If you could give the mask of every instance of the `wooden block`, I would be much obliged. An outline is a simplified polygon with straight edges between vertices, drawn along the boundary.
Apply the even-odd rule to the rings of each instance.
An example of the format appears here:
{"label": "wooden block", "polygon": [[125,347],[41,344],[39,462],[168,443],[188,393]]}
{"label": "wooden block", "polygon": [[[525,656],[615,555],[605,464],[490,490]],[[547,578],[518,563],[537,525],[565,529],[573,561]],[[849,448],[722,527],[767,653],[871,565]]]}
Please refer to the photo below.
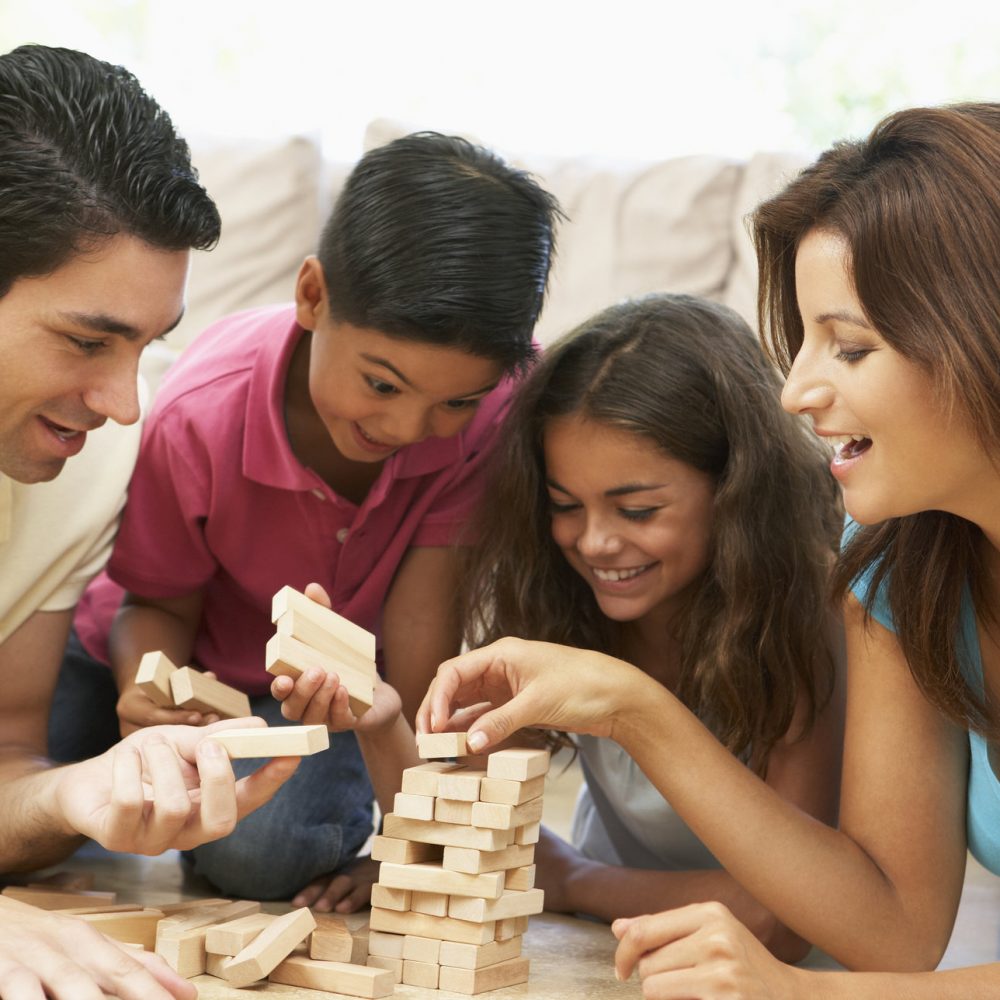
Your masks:
{"label": "wooden block", "polygon": [[[472,819],[472,810],[473,802],[453,799],[438,798],[434,801],[434,813],[432,818],[436,821],[464,825],[471,825]],[[398,815],[399,810],[395,809]]]}
{"label": "wooden block", "polygon": [[140,904],[132,903],[123,903],[121,904],[100,904],[93,906],[88,906],[60,909],[58,912],[64,915],[80,915],[134,912],[140,912],[143,908]]}
{"label": "wooden block", "polygon": [[435,816],[435,798],[428,796],[408,794],[409,793],[397,792],[394,798],[393,809],[394,814],[405,818],[423,820],[433,820]]}
{"label": "wooden block", "polygon": [[442,893],[454,896],[464,896],[484,898],[495,900],[500,898],[504,889],[504,872],[469,874],[451,871],[434,864],[398,865],[382,861],[379,873],[379,884],[393,888]]}
{"label": "wooden block", "polygon": [[406,935],[404,939],[402,957],[406,960],[432,964],[439,964],[439,955],[441,947],[441,940],[432,938],[428,938],[412,935]]}
{"label": "wooden block", "polygon": [[[225,973],[226,981],[236,987],[243,987],[266,977],[316,928],[316,922],[309,909],[303,907],[277,917],[245,948],[227,965]],[[290,985],[309,985],[294,982]]]}
{"label": "wooden block", "polygon": [[371,853],[372,860],[379,861],[387,861],[400,864],[406,864],[440,860],[443,854],[443,848],[439,845],[424,843],[379,835],[373,838]]}
{"label": "wooden block", "polygon": [[308,669],[315,668],[337,675],[341,685],[347,689],[352,712],[359,717],[373,704],[374,681],[372,676],[339,661],[291,637],[278,633],[269,640],[265,648],[265,665],[268,672],[276,676],[282,675],[295,678]]}
{"label": "wooden block", "polygon": [[461,732],[459,733],[440,733],[418,734],[416,738],[418,755],[422,758],[446,758],[461,757],[468,754],[466,739],[467,733]]}
{"label": "wooden block", "polygon": [[223,718],[238,718],[247,717],[252,714],[249,699],[245,693],[189,667],[181,667],[168,676],[174,703],[180,707],[204,713],[214,713]]}
{"label": "wooden block", "polygon": [[232,960],[231,956],[206,952],[205,969],[206,973],[221,979],[225,979],[225,971],[228,965]]}
{"label": "wooden block", "polygon": [[329,748],[329,734],[325,725],[310,725],[306,726],[282,726],[224,730],[205,737],[220,744],[225,748],[231,759],[311,755]]}
{"label": "wooden block", "polygon": [[158,904],[156,908],[161,910],[166,917],[171,917],[187,911],[198,909],[203,909],[214,906],[230,905],[234,900],[219,898],[195,898],[168,904]]}
{"label": "wooden block", "polygon": [[80,891],[74,892],[30,888],[23,886],[9,886],[2,891],[2,895],[45,910],[58,910],[103,905],[115,905],[117,895],[113,892]]}
{"label": "wooden block", "polygon": [[127,912],[80,914],[80,918],[107,936],[121,942],[136,943],[145,950],[155,950],[157,924],[163,919],[163,911],[153,908]]}
{"label": "wooden block", "polygon": [[164,937],[158,935],[155,942],[155,951],[177,974],[185,978],[192,978],[207,972],[207,959],[206,940],[209,926],[207,925]]}
{"label": "wooden block", "polygon": [[385,933],[374,929],[369,931],[369,956],[398,959],[402,959],[404,940],[404,935],[400,933]]}
{"label": "wooden block", "polygon": [[494,939],[496,930],[495,921],[473,922],[445,917],[438,917],[415,912],[399,913],[395,911],[373,908],[371,912],[370,925],[372,929],[395,934],[420,936],[476,944],[484,944]]}
{"label": "wooden block", "polygon": [[481,780],[486,776],[485,770],[479,769],[466,768],[440,775],[438,786],[438,797],[473,802],[479,800]]}
{"label": "wooden block", "polygon": [[528,800],[544,795],[545,775],[541,775],[523,782],[514,780],[485,777],[481,783],[479,797],[481,801],[513,805],[520,805]]}
{"label": "wooden block", "polygon": [[411,903],[410,908],[412,912],[441,917],[447,917],[449,895],[442,893],[414,891],[411,895]]}
{"label": "wooden block", "polygon": [[210,926],[207,931],[205,945],[207,953],[232,957],[238,954],[267,926],[273,921],[274,916],[266,913],[255,913],[223,923]]}
{"label": "wooden block", "polygon": [[476,969],[511,959],[521,955],[522,937],[516,936],[503,940],[496,940],[483,945],[472,945],[446,941],[442,942],[439,956],[440,964],[457,968]]}
{"label": "wooden block", "polygon": [[295,611],[311,620],[370,660],[374,660],[376,656],[376,640],[374,635],[354,623],[312,600],[293,588],[286,586],[277,592],[272,599],[272,622],[276,622],[290,611]]}
{"label": "wooden block", "polygon": [[271,982],[358,997],[373,998],[388,996],[393,992],[395,983],[393,972],[375,967],[362,966],[336,962],[323,962],[300,956],[296,956],[283,960],[267,977]]}
{"label": "wooden block", "polygon": [[435,963],[428,963],[407,959],[403,959],[402,984],[436,990],[438,986],[439,972],[439,966]]}
{"label": "wooden block", "polygon": [[514,939],[519,939],[527,932],[529,921],[528,915],[524,915],[496,921],[495,941],[500,942],[504,942]]}
{"label": "wooden block", "polygon": [[28,882],[26,887],[50,890],[55,889],[71,892],[85,891],[93,889],[96,880],[94,874],[87,872],[83,873],[79,872],[60,871],[37,882]]}
{"label": "wooden block", "polygon": [[368,954],[368,942],[367,935],[352,935],[344,919],[330,914],[314,913],[317,926],[310,936],[309,941],[308,957],[321,961],[344,962],[350,964],[364,964]]}
{"label": "wooden block", "polygon": [[473,803],[472,814],[472,822],[474,826],[490,829],[513,829],[540,821],[543,809],[543,798],[537,797],[517,806],[497,803],[479,802]]}
{"label": "wooden block", "polygon": [[473,970],[441,966],[438,988],[468,995],[473,995],[527,982],[529,970],[529,959],[518,957],[492,965]]}
{"label": "wooden block", "polygon": [[449,917],[469,921],[494,921],[515,917],[541,913],[544,907],[544,893],[539,887],[523,891],[508,890],[498,899],[492,900],[453,896],[449,903]]}
{"label": "wooden block", "polygon": [[175,705],[170,682],[171,675],[178,669],[162,651],[149,651],[142,656],[135,678],[135,684],[156,704],[162,707],[171,707]]}
{"label": "wooden block", "polygon": [[438,781],[440,775],[464,767],[460,763],[449,761],[437,760],[406,768],[402,773],[402,779],[401,790],[406,793],[433,796],[438,796]]}
{"label": "wooden block", "polygon": [[443,848],[443,867],[455,871],[476,874],[484,872],[507,870],[531,864],[534,859],[534,845],[513,845],[494,852],[487,852],[464,848],[448,847]]}
{"label": "wooden block", "polygon": [[493,752],[487,757],[487,775],[491,778],[524,781],[546,774],[549,768],[550,752],[544,749],[512,748]]}
{"label": "wooden block", "polygon": [[516,891],[525,891],[534,887],[536,874],[536,866],[533,864],[506,871],[505,888]]}
{"label": "wooden block", "polygon": [[405,912],[411,909],[411,891],[375,883],[372,888],[370,905]]}
{"label": "wooden block", "polygon": [[339,663],[369,677],[374,681],[377,671],[376,660],[361,653],[355,648],[320,626],[297,610],[293,609],[280,617],[275,624],[277,634],[288,636],[324,654]]}
{"label": "wooden block", "polygon": [[513,843],[521,846],[537,844],[540,838],[540,833],[541,825],[540,820],[518,827],[514,830]]}
{"label": "wooden block", "polygon": [[449,846],[467,847],[485,851],[495,851],[508,846],[512,838],[511,832],[502,830],[482,830],[468,826],[407,819],[391,813],[385,816],[383,822],[383,834],[390,837]]}
{"label": "wooden block", "polygon": [[248,915],[260,912],[260,902],[237,900],[221,905],[214,905],[185,910],[161,920],[157,928],[157,943],[162,939],[183,935],[191,930],[214,924],[227,922]]}
{"label": "wooden block", "polygon": [[382,956],[369,955],[365,964],[370,967],[375,967],[390,971],[393,976],[395,984],[402,984],[402,978],[403,960],[400,958],[394,958]]}

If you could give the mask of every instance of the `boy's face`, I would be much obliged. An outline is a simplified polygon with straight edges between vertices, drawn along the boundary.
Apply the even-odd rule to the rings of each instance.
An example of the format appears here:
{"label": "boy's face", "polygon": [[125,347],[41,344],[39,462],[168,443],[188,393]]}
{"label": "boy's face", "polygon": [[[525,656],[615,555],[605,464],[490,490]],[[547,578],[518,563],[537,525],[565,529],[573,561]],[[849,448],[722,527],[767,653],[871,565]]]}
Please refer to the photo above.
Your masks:
{"label": "boy's face", "polygon": [[83,449],[87,432],[97,429],[109,418],[125,425],[138,420],[137,370],[140,353],[147,343],[171,329],[181,318],[189,256],[186,251],[172,252],[157,250],[135,237],[119,235],[102,244],[97,250],[76,257],[49,275],[18,278],[0,302],[0,473],[27,484],[56,478],[66,461]]}

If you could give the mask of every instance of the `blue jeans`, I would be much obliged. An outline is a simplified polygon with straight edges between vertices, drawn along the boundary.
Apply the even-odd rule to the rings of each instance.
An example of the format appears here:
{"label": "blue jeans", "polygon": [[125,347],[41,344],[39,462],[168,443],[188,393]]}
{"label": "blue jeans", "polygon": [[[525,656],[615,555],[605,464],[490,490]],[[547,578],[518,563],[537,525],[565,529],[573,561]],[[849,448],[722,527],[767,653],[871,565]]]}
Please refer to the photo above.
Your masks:
{"label": "blue jeans", "polygon": [[[354,733],[330,733],[330,750],[304,758],[296,772],[270,801],[243,819],[229,836],[183,853],[197,872],[216,885],[224,894],[260,900],[289,899],[312,879],[350,864],[371,833],[373,793]],[[58,761],[80,760],[104,751],[119,740],[118,721],[114,709],[117,696],[109,668],[88,656],[73,632],[67,645],[50,718],[50,754]],[[279,703],[266,694],[251,699],[252,714],[265,718],[270,726],[291,724],[281,716]],[[232,765],[237,778],[250,774],[262,764],[259,760],[235,760]]]}

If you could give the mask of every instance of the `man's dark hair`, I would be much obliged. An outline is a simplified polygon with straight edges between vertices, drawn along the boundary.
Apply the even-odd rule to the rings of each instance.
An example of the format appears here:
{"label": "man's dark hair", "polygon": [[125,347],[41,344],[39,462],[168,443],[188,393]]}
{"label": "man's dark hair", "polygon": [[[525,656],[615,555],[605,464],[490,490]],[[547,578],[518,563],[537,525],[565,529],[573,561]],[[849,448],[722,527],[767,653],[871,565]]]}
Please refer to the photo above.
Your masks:
{"label": "man's dark hair", "polygon": [[137,237],[160,250],[208,249],[219,239],[220,219],[214,203],[198,182],[187,144],[176,134],[171,120],[128,71],[73,50],[27,44],[0,57],[0,296],[6,293],[17,278],[50,274],[75,256],[120,233]]}
{"label": "man's dark hair", "polygon": [[327,284],[332,315],[339,320],[401,338],[454,347],[500,362],[505,370],[520,369],[533,355],[531,334],[541,310],[554,251],[554,223],[560,212],[556,200],[527,173],[509,166],[495,154],[460,138],[427,132],[409,135],[367,153],[352,171],[324,229],[318,254]]}

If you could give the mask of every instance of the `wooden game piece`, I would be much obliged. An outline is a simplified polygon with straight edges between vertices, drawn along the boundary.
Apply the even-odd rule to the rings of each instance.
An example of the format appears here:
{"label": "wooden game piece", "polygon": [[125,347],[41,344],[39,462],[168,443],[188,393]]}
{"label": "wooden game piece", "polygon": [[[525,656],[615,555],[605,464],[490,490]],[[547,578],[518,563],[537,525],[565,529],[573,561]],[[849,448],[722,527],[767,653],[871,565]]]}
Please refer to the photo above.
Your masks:
{"label": "wooden game piece", "polygon": [[8,886],[1,891],[4,896],[45,910],[58,910],[85,907],[97,905],[114,905],[116,901],[115,892],[85,891],[61,891],[42,888],[36,889],[23,886]]}
{"label": "wooden game piece", "polygon": [[442,893],[454,896],[466,896],[498,900],[504,892],[505,872],[494,872],[474,875],[447,870],[436,864],[398,865],[382,861],[379,873],[379,884],[393,888]]}
{"label": "wooden game piece", "polygon": [[416,738],[418,756],[425,759],[432,758],[446,758],[461,757],[468,754],[466,740],[467,732],[457,733],[440,733],[418,734]]}
{"label": "wooden game piece", "polygon": [[256,901],[237,900],[220,905],[211,905],[185,910],[161,920],[157,928],[157,940],[180,935],[192,930],[214,924],[227,922],[248,915],[260,912],[260,903]]}
{"label": "wooden game piece", "polygon": [[310,725],[306,726],[282,726],[224,730],[210,734],[206,738],[218,743],[224,747],[231,759],[311,755],[329,748],[329,734],[325,725]]}
{"label": "wooden game piece", "polygon": [[100,904],[92,906],[65,908],[59,910],[60,914],[69,915],[114,914],[129,912],[140,912],[143,908],[140,904],[132,903]]}
{"label": "wooden game piece", "polygon": [[442,798],[473,802],[479,800],[481,780],[486,776],[485,770],[481,769],[463,768],[463,769],[445,773],[440,776],[438,784],[438,796]]}
{"label": "wooden game piece", "polygon": [[274,920],[274,915],[265,913],[255,913],[230,921],[210,926],[206,932],[205,946],[208,953],[232,957],[238,954],[267,926]]}
{"label": "wooden game piece", "polygon": [[495,921],[474,922],[446,917],[437,917],[415,912],[403,913],[373,907],[370,918],[370,927],[374,930],[403,935],[407,934],[475,944],[484,944],[494,939],[496,927]]}
{"label": "wooden game piece", "polygon": [[135,684],[156,704],[162,707],[171,707],[175,705],[170,682],[171,675],[178,669],[162,651],[149,651],[142,656],[135,678]]}
{"label": "wooden game piece", "polygon": [[433,820],[435,816],[435,801],[434,797],[397,792],[394,798],[393,809],[394,814],[405,818],[423,820]]}
{"label": "wooden game piece", "polygon": [[404,940],[404,935],[400,933],[387,933],[372,929],[369,933],[369,956],[402,959]]}
{"label": "wooden game piece", "polygon": [[214,713],[223,718],[239,718],[251,716],[252,712],[248,696],[244,692],[240,691],[190,667],[181,667],[168,676],[174,703],[179,707],[203,713]]}
{"label": "wooden game piece", "polygon": [[84,872],[59,871],[39,882],[28,882],[26,887],[30,888],[50,890],[57,889],[61,891],[74,892],[93,890],[96,881],[94,873]]}
{"label": "wooden game piece", "polygon": [[260,911],[260,903],[255,901],[235,901],[223,906],[215,906],[186,911],[173,917],[160,920],[156,928],[155,952],[182,977],[190,978],[206,972],[206,937],[212,925],[236,919]]}
{"label": "wooden game piece", "polygon": [[80,918],[108,937],[123,942],[137,943],[145,950],[154,950],[156,941],[157,925],[163,918],[162,910],[153,908],[136,910],[129,912],[115,912],[79,914]]}
{"label": "wooden game piece", "polygon": [[512,829],[525,826],[541,819],[544,801],[541,796],[516,806],[506,804],[483,802],[475,802],[472,806],[472,825],[489,829]]}
{"label": "wooden game piece", "polygon": [[424,843],[379,835],[372,840],[371,859],[377,861],[387,861],[400,864],[406,864],[440,860],[444,849],[439,845]]}
{"label": "wooden game piece", "polygon": [[474,921],[495,921],[507,918],[542,913],[544,906],[544,892],[539,887],[523,891],[506,890],[499,899],[491,900],[483,898],[452,896],[449,903],[449,917],[461,920]]}
{"label": "wooden game piece", "polygon": [[330,914],[313,914],[317,924],[309,939],[308,957],[317,960],[363,965],[368,955],[368,935],[352,935],[344,919]]}
{"label": "wooden game piece", "polygon": [[296,678],[308,669],[316,668],[328,673],[337,673],[340,684],[348,690],[350,710],[358,717],[370,708],[373,702],[374,681],[373,676],[340,661],[335,660],[326,654],[309,646],[290,636],[277,633],[267,643],[265,649],[265,668],[272,675]]}
{"label": "wooden game piece", "polygon": [[449,896],[444,893],[413,891],[411,895],[410,911],[440,917],[447,917]]}
{"label": "wooden game piece", "polygon": [[518,957],[492,965],[472,970],[440,966],[439,989],[471,995],[498,989],[528,981],[529,959]]}
{"label": "wooden game piece", "polygon": [[540,821],[535,821],[516,828],[513,832],[513,843],[522,846],[537,844],[540,838],[541,825]]}
{"label": "wooden game piece", "polygon": [[494,852],[489,852],[457,847],[444,847],[442,865],[449,870],[474,874],[518,868],[532,863],[534,859],[534,845],[513,845]]}
{"label": "wooden game piece", "polygon": [[[277,917],[225,967],[225,980],[234,987],[243,987],[266,977],[316,928],[316,921],[308,908],[303,907]],[[291,985],[304,985],[308,984],[291,983]]]}
{"label": "wooden game piece", "polygon": [[387,886],[382,884],[374,884],[372,889],[370,905],[405,912],[411,910],[411,891]]}
{"label": "wooden game piece", "polygon": [[525,891],[534,887],[536,874],[536,866],[533,864],[506,871],[505,888],[516,891]]}
{"label": "wooden game piece", "polygon": [[188,911],[216,906],[230,905],[234,900],[221,898],[192,899],[183,900],[167,904],[158,904],[157,908],[161,910],[166,917],[172,917]]}
{"label": "wooden game piece", "polygon": [[376,967],[392,972],[394,984],[402,984],[402,978],[403,960],[400,958],[394,958],[382,956],[369,955],[365,964],[370,967]]}
{"label": "wooden game piece", "polygon": [[527,931],[529,923],[529,919],[528,915],[524,915],[496,921],[495,940],[498,942],[505,942],[512,939],[519,939]]}
{"label": "wooden game piece", "polygon": [[486,758],[486,775],[491,778],[505,778],[509,781],[527,781],[548,773],[551,754],[546,750],[530,750],[526,747],[513,747],[509,750],[496,750]]}
{"label": "wooden game piece", "polygon": [[503,940],[495,940],[482,945],[475,945],[446,941],[441,942],[439,957],[439,964],[457,968],[476,969],[511,959],[521,955],[522,936],[514,936]]}
{"label": "wooden game piece", "polygon": [[307,597],[302,593],[289,586],[285,586],[275,594],[272,600],[272,622],[276,622],[290,611],[294,611],[308,618],[352,648],[367,659],[374,661],[376,656],[376,640],[374,635],[354,623]]}
{"label": "wooden game piece", "polygon": [[481,782],[479,797],[481,801],[512,805],[516,806],[544,794],[545,775],[541,775],[523,782],[514,780],[485,777]]}
{"label": "wooden game piece", "polygon": [[394,990],[394,977],[390,971],[374,967],[334,962],[323,962],[300,956],[293,956],[282,961],[267,977],[271,982],[358,997],[377,998],[390,995]]}
{"label": "wooden game piece", "polygon": [[313,620],[293,609],[280,617],[275,624],[277,634],[288,636],[322,653],[336,661],[374,680],[377,670],[375,658],[367,656],[317,624]]}
{"label": "wooden game piece", "polygon": [[438,986],[439,974],[439,966],[435,963],[428,963],[403,958],[402,984],[436,990]]}
{"label": "wooden game piece", "polygon": [[[472,825],[472,810],[473,802],[439,797],[433,801],[434,805],[433,819],[438,822],[452,823],[462,825]],[[398,813],[398,808],[394,809]]]}
{"label": "wooden game piece", "polygon": [[438,783],[440,775],[464,767],[460,763],[441,760],[435,760],[407,768],[403,770],[401,789],[404,793],[424,795],[438,797]]}
{"label": "wooden game piece", "polygon": [[511,832],[503,830],[482,830],[469,826],[408,819],[390,813],[385,816],[383,822],[383,834],[393,838],[450,846],[467,847],[485,851],[495,851],[508,846],[512,838]]}
{"label": "wooden game piece", "polygon": [[405,935],[404,939],[402,957],[406,960],[410,960],[430,964],[439,964],[439,956],[442,942],[438,939],[428,938],[412,935]]}

